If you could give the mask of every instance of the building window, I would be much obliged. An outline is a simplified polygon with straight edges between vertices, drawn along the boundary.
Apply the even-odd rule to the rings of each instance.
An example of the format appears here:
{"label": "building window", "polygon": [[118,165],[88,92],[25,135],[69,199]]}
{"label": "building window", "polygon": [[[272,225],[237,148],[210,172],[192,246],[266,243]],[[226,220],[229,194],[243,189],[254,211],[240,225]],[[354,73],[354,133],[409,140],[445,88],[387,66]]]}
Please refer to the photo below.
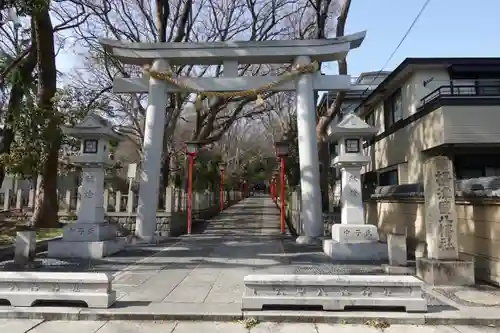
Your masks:
{"label": "building window", "polygon": [[372,112],[366,116],[365,121],[368,125],[373,126],[375,126],[375,117],[374,112]]}
{"label": "building window", "polygon": [[379,173],[379,186],[397,185],[399,184],[398,173],[397,169],[392,170]]}
{"label": "building window", "polygon": [[384,111],[385,125],[386,129],[388,128],[403,118],[402,101],[401,89],[399,89],[384,102]]}

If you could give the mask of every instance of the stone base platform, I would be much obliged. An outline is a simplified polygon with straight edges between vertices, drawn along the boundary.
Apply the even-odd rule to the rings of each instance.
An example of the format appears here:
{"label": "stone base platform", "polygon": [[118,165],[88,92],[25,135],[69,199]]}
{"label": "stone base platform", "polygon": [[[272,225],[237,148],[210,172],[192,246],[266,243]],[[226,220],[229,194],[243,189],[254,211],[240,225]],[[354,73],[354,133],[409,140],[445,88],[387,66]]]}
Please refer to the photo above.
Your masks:
{"label": "stone base platform", "polygon": [[427,312],[427,304],[422,290],[423,282],[412,276],[346,275],[249,275],[244,278],[245,290],[242,300],[242,311],[259,310],[266,306],[295,306],[302,307],[321,306],[324,311],[343,310],[347,307],[399,307],[404,308],[408,312]]}
{"label": "stone base platform", "polygon": [[442,260],[424,258],[416,258],[416,268],[417,276],[426,283],[435,286],[442,285],[465,286],[471,286],[475,284],[474,261]]}
{"label": "stone base platform", "polygon": [[388,249],[387,244],[378,242],[374,243],[340,243],[334,240],[327,239],[323,241],[323,250],[325,254],[337,261],[388,261]]}
{"label": "stone base platform", "polygon": [[90,258],[97,259],[109,256],[120,251],[125,247],[126,241],[126,237],[118,237],[118,238],[109,240],[99,241],[75,241],[59,240],[48,242],[48,257],[55,258]]}
{"label": "stone base platform", "polygon": [[69,302],[85,302],[89,308],[109,308],[116,300],[116,292],[111,289],[111,277],[104,273],[87,273],[31,272],[0,272],[0,299],[6,300],[10,302],[11,306],[20,307],[29,307],[45,301],[66,303]]}

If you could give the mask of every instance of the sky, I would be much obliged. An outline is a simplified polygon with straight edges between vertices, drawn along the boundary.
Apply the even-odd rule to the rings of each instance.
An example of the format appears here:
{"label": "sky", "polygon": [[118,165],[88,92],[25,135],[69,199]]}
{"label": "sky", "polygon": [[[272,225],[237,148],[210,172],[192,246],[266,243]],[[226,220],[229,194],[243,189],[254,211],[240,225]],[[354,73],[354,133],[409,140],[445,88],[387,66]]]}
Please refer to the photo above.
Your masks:
{"label": "sky", "polygon": [[[346,34],[367,30],[367,36],[359,48],[351,51],[348,56],[348,71],[354,77],[365,71],[392,70],[407,57],[500,57],[500,0],[431,0],[421,16],[403,43],[385,68],[383,68],[423,5],[426,0],[352,0],[351,6],[346,27]],[[64,72],[70,71],[77,62],[73,55],[61,54],[58,58],[58,68]],[[324,71],[331,75],[337,72],[336,64],[332,63],[324,67]]]}
{"label": "sky", "polygon": [[[392,70],[407,57],[500,57],[500,0],[431,0],[409,34],[392,59],[384,70]],[[351,6],[346,26],[346,34],[367,30],[367,36],[359,48],[351,51],[348,56],[348,71],[353,76],[358,76],[361,72],[382,70],[389,57],[401,40],[426,0],[352,0]],[[337,73],[336,63],[325,68],[327,73]]]}

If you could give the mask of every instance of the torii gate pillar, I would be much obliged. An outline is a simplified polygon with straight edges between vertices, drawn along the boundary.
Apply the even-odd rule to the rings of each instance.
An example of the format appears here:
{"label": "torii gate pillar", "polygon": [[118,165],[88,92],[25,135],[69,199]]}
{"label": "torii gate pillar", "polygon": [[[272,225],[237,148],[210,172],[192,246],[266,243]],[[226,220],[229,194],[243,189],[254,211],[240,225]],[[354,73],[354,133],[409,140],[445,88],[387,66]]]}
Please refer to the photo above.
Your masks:
{"label": "torii gate pillar", "polygon": [[[140,239],[147,242],[152,241],[155,235],[156,223],[156,212],[158,205],[158,200],[163,144],[165,117],[165,112],[167,104],[167,91],[165,81],[159,80],[152,77],[149,80],[148,104],[146,112],[143,147],[144,160],[143,161],[140,182],[135,235]],[[152,69],[159,72],[167,71],[169,65],[165,60],[161,59],[153,61]]]}
{"label": "torii gate pillar", "polygon": [[[300,220],[303,225],[304,235],[297,237],[297,243],[306,244],[315,243],[319,241],[319,237],[323,236],[324,231],[322,215],[319,169],[319,162],[317,145],[316,124],[316,117],[312,74],[305,74],[298,77],[296,85],[297,121],[300,176],[302,207],[301,218]],[[311,58],[304,56],[296,58],[296,65],[306,65],[311,63]]]}

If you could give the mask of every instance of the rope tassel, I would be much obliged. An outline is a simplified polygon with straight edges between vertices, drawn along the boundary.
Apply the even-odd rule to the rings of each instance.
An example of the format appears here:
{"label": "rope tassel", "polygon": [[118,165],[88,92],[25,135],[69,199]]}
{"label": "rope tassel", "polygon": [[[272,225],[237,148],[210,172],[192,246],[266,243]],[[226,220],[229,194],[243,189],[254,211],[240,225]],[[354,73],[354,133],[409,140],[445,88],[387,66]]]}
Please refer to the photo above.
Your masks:
{"label": "rope tassel", "polygon": [[264,105],[265,101],[264,100],[260,94],[258,94],[255,102],[257,106],[261,106]]}
{"label": "rope tassel", "polygon": [[196,109],[201,109],[202,107],[202,95],[200,94],[198,94],[196,98],[195,105]]}

